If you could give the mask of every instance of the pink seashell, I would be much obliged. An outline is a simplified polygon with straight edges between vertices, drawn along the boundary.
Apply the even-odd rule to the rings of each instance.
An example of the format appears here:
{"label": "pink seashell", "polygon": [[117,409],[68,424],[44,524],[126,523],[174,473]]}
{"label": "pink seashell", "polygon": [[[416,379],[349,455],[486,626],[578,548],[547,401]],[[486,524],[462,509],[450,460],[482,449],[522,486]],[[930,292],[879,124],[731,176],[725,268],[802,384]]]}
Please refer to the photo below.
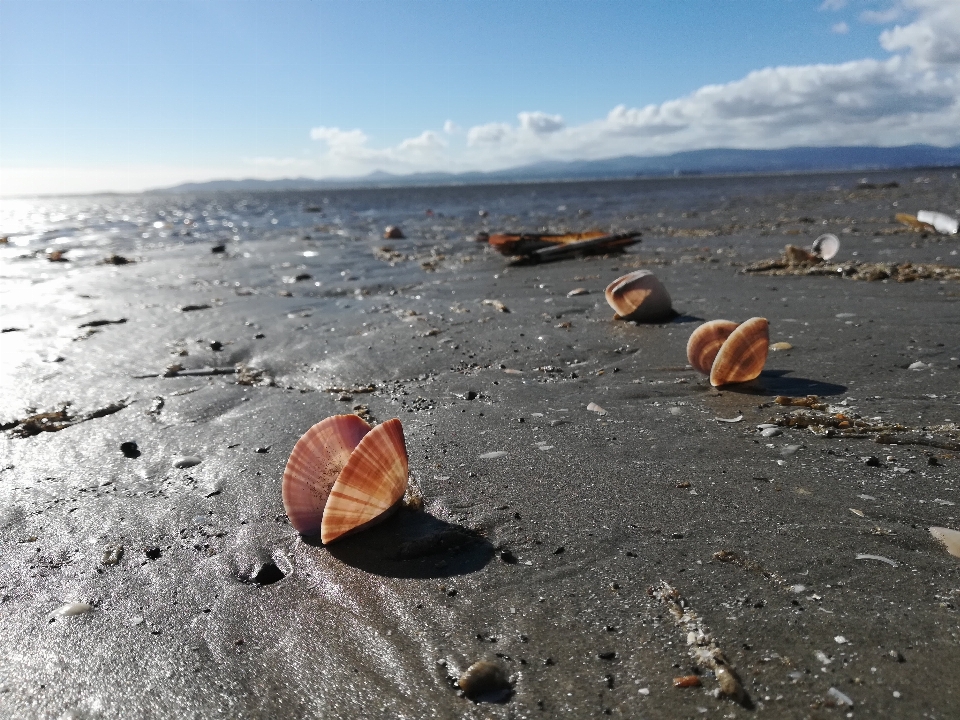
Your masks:
{"label": "pink seashell", "polygon": [[294,528],[303,535],[314,535],[320,532],[323,514],[332,488],[355,448],[370,431],[370,426],[356,415],[339,415],[327,418],[311,427],[296,443],[285,468],[282,484],[282,493],[284,508]]}
{"label": "pink seashell", "polygon": [[698,371],[709,376],[715,359],[722,345],[737,327],[738,323],[725,320],[714,320],[703,324],[693,331],[687,343],[687,354],[688,362]]}
{"label": "pink seashell", "polygon": [[408,461],[401,422],[397,419],[391,419],[367,432],[354,450],[331,490],[323,515],[321,527],[321,541],[326,544],[347,534],[361,530],[383,520],[394,511],[402,499],[408,483]]}
{"label": "pink seashell", "polygon": [[737,327],[723,343],[711,367],[710,376],[711,385],[716,386],[750,381],[758,377],[764,366],[769,348],[769,324],[766,318],[755,317],[748,320]]}
{"label": "pink seashell", "polygon": [[647,270],[637,270],[615,280],[606,287],[605,294],[608,303],[616,312],[615,318],[640,322],[656,322],[668,319],[673,315],[671,299],[666,289],[657,277]]}

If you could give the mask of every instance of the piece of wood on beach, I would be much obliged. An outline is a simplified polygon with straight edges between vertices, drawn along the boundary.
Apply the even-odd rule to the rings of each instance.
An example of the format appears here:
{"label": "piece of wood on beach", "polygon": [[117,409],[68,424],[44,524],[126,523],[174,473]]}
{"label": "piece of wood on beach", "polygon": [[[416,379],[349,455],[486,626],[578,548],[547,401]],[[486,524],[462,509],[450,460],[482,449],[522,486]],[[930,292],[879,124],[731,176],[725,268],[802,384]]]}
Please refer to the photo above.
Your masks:
{"label": "piece of wood on beach", "polygon": [[610,251],[620,250],[630,245],[640,242],[640,232],[630,232],[602,236],[597,238],[562,244],[539,249],[514,261],[517,265],[532,262],[544,262],[561,259],[573,255],[599,253]]}
{"label": "piece of wood on beach", "polygon": [[555,259],[582,252],[602,252],[608,250],[622,248],[639,241],[640,232],[630,232],[610,234],[600,230],[594,230],[581,233],[557,234],[496,234],[489,236],[488,244],[506,256],[519,256],[519,262],[540,261]]}

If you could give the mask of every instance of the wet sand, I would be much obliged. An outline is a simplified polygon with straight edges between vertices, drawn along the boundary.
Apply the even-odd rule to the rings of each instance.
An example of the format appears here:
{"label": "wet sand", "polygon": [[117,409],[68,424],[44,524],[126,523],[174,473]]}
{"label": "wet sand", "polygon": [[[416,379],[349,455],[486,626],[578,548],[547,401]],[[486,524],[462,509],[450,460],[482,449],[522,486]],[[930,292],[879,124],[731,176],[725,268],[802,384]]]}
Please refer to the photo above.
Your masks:
{"label": "wet sand", "polygon": [[[960,562],[931,537],[928,526],[959,527],[960,456],[950,448],[828,437],[792,427],[765,438],[756,427],[785,413],[774,397],[817,395],[835,411],[921,429],[919,436],[955,441],[960,409],[960,283],[743,275],[741,267],[830,230],[842,238],[841,259],[959,263],[957,238],[911,233],[891,223],[890,203],[909,213],[945,198],[902,183],[900,188],[799,194],[696,217],[666,216],[644,227],[643,242],[622,255],[516,267],[467,238],[481,226],[464,221],[464,239],[437,250],[413,228],[409,244],[361,238],[343,251],[370,253],[391,244],[374,269],[317,285],[297,263],[312,242],[280,233],[215,254],[202,245],[145,254],[122,266],[23,260],[5,263],[1,336],[6,369],[0,381],[0,541],[0,716],[21,718],[244,717],[625,717],[957,717],[960,691],[952,670],[960,658]],[[382,525],[327,547],[296,535],[282,511],[279,478],[297,437],[328,414],[352,412],[403,420],[413,480],[425,496],[424,511],[403,510]],[[685,341],[703,319],[769,318],[772,342],[788,342],[753,384],[717,391],[686,365]],[[644,327],[612,320],[601,290],[615,277],[637,267],[651,268],[670,290],[678,319]],[[504,703],[472,703],[453,686],[458,673],[485,657],[510,672],[514,694]],[[742,680],[744,697],[717,696],[720,684],[691,654],[690,627],[706,631]],[[63,409],[61,430],[30,435],[18,419]],[[90,610],[71,616],[52,615],[66,603],[87,603]],[[701,687],[673,688],[674,677],[700,675]],[[185,455],[202,462],[175,469]]]}

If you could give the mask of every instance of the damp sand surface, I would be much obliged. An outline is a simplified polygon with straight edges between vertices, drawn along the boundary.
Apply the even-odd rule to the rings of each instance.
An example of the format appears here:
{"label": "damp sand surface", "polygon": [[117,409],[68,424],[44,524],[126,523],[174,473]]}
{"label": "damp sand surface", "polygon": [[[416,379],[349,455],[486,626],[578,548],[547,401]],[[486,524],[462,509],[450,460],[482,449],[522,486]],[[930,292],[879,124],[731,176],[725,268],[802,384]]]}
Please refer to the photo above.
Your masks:
{"label": "damp sand surface", "polygon": [[[907,426],[911,437],[949,437],[960,420],[960,283],[928,280],[903,283],[822,277],[740,275],[741,267],[831,231],[842,239],[840,260],[959,263],[957,238],[914,233],[891,222],[894,212],[954,208],[959,183],[947,171],[889,174],[899,188],[859,189],[851,174],[732,187],[715,178],[644,189],[643,183],[516,187],[404,192],[287,198],[283,220],[180,236],[125,232],[92,243],[57,228],[70,263],[17,257],[55,240],[33,228],[1,261],[0,517],[0,716],[24,718],[271,717],[627,717],[954,717],[960,714],[960,689],[949,670],[960,660],[960,565],[927,530],[931,526],[960,529],[960,453],[939,447],[830,436],[777,421],[787,411],[775,397],[817,395],[830,413]],[[321,418],[344,411],[404,422],[412,479],[425,497],[423,511],[402,510],[381,525],[327,547],[296,535],[282,511],[279,477],[296,438]],[[772,343],[783,343],[754,384],[717,391],[686,365],[685,342],[700,321],[768,317]],[[591,227],[643,230],[642,243],[621,254],[517,267],[470,239],[480,230],[579,230]],[[679,316],[670,323],[641,326],[614,321],[601,291],[616,276],[640,267],[653,270],[669,289]],[[513,689],[477,704],[457,690],[456,679],[482,659],[500,665]],[[123,200],[177,211],[178,197]],[[402,225],[406,239],[380,239],[385,224]],[[114,251],[135,261],[120,265],[96,262]],[[227,195],[211,201],[246,218]]]}

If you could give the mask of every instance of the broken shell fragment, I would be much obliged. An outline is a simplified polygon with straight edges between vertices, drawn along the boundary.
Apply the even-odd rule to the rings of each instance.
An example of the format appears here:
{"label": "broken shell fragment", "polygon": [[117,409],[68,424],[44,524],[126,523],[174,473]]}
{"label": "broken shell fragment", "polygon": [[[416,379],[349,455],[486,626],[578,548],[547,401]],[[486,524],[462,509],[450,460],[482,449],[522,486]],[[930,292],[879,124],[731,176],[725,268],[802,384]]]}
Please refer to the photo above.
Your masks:
{"label": "broken shell fragment", "polygon": [[499,702],[505,700],[510,694],[512,689],[506,672],[497,664],[489,661],[481,660],[471,665],[459,676],[458,685],[468,698],[477,702]]}
{"label": "broken shell fragment", "polygon": [[399,419],[392,419],[372,429],[368,424],[356,415],[339,415],[325,419],[308,430],[295,445],[284,471],[282,490],[284,507],[295,529],[303,535],[320,534],[322,542],[326,543],[379,522],[389,516],[401,501],[408,482],[408,464],[402,427]]}
{"label": "broken shell fragment", "polygon": [[710,372],[710,385],[719,386],[734,383],[748,382],[759,376],[767,359],[769,344],[769,324],[766,318],[755,317],[748,320],[737,327],[722,345],[712,365]]}
{"label": "broken shell fragment", "polygon": [[637,270],[614,280],[605,288],[605,296],[608,303],[616,312],[615,319],[619,319],[640,322],[657,322],[668,319],[673,315],[672,302],[668,292],[657,277],[647,270]]}
{"label": "broken shell fragment", "polygon": [[948,553],[956,557],[960,557],[960,531],[935,526],[929,528],[930,533],[946,547]]}
{"label": "broken shell fragment", "polygon": [[709,375],[715,359],[722,345],[736,328],[739,324],[726,320],[714,320],[703,324],[693,331],[688,341],[687,348],[687,358],[692,367],[701,373]]}
{"label": "broken shell fragment", "polygon": [[814,255],[824,260],[829,260],[836,256],[840,247],[840,242],[836,235],[830,233],[826,233],[819,236],[814,242],[811,249]]}

